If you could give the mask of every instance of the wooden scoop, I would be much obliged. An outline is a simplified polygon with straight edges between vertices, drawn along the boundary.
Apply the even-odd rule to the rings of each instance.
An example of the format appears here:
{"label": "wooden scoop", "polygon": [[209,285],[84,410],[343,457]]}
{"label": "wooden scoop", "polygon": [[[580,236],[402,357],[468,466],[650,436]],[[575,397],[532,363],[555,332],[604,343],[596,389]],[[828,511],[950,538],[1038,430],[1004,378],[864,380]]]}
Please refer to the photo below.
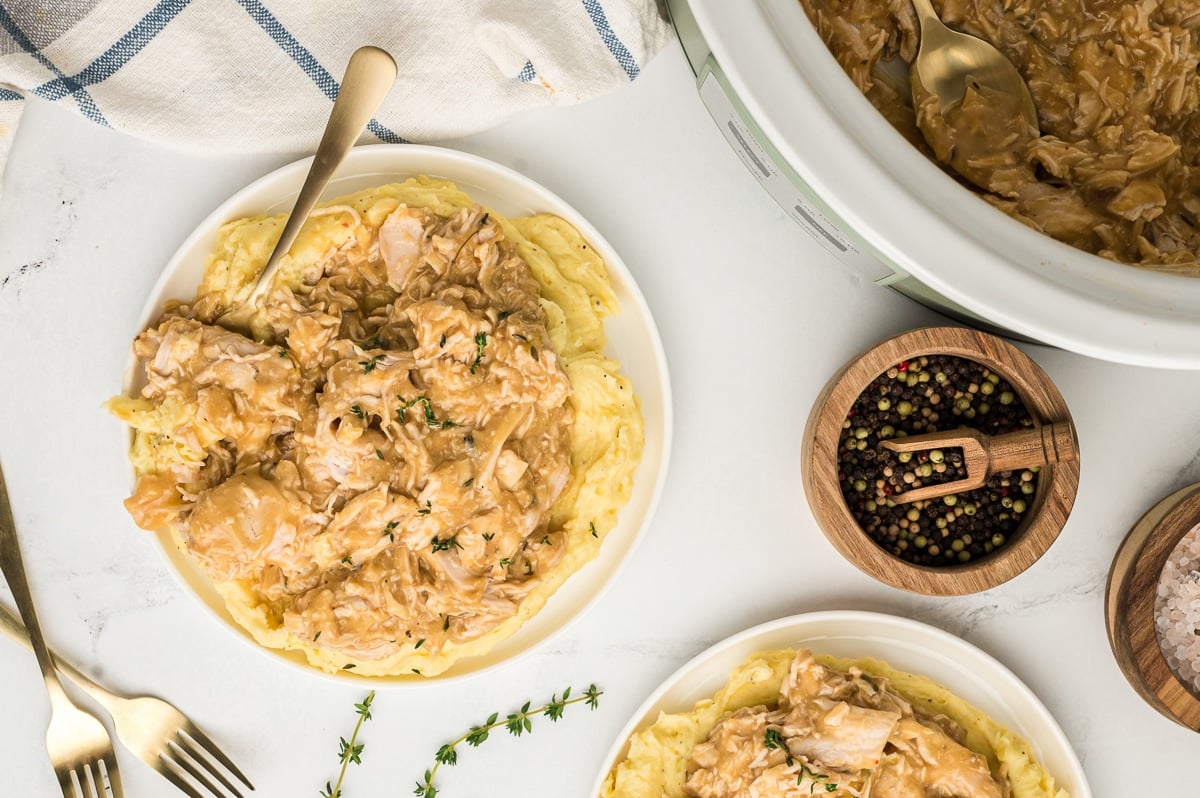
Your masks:
{"label": "wooden scoop", "polygon": [[881,446],[895,452],[910,452],[937,449],[962,448],[967,476],[961,479],[901,492],[891,497],[898,505],[980,488],[991,474],[1077,460],[1078,450],[1073,424],[1066,422],[1056,422],[1026,430],[991,437],[974,429],[958,429],[882,441]]}

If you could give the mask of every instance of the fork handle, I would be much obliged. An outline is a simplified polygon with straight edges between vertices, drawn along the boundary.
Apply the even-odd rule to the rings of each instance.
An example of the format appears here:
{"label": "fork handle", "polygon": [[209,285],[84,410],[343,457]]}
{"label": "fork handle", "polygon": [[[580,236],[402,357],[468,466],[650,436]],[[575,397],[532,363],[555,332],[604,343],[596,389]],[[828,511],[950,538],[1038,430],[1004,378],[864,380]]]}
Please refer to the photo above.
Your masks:
{"label": "fork handle", "polygon": [[57,675],[51,655],[47,647],[39,625],[21,554],[10,502],[5,484],[2,467],[0,470],[0,568],[12,593],[38,663],[52,703],[57,704],[70,701]]}
{"label": "fork handle", "polygon": [[[112,699],[118,698],[115,694],[98,684],[51,649],[48,650],[58,671],[100,703],[111,710]],[[19,619],[4,605],[0,603],[0,630],[29,650],[33,650],[28,632]]]}

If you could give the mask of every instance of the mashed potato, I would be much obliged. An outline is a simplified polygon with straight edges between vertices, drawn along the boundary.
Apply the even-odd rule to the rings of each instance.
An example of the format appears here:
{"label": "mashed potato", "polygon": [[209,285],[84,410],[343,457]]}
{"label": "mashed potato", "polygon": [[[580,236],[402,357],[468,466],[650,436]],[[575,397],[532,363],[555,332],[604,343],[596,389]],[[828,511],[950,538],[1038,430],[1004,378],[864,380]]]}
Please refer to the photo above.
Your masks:
{"label": "mashed potato", "polygon": [[[778,770],[787,789],[781,792],[758,792],[754,795],[801,794],[882,796],[927,794],[923,792],[900,792],[896,784],[882,784],[875,757],[869,767],[847,759],[834,768],[822,766],[832,759],[831,747],[847,748],[845,739],[837,740],[835,728],[845,732],[853,720],[867,727],[880,718],[891,734],[880,758],[886,763],[897,755],[896,743],[903,746],[895,721],[903,715],[921,720],[921,732],[942,730],[979,756],[1000,794],[1014,798],[1069,798],[1033,756],[1028,743],[975,708],[925,677],[902,672],[874,659],[840,659],[791,649],[757,653],[733,671],[727,684],[712,698],[698,702],[691,711],[660,715],[654,724],[632,735],[626,757],[610,772],[600,795],[639,798],[720,794],[695,771],[716,768],[713,741],[726,759],[733,757],[736,770],[762,769],[771,763],[762,756],[777,747]],[[839,719],[825,728],[819,721],[805,743],[803,733],[787,741],[787,749],[769,745],[738,762],[737,730],[720,729],[722,724],[749,723],[756,742],[770,729],[795,729],[796,718],[760,717],[765,709],[777,713],[806,701],[815,702],[827,716],[830,711]],[[988,795],[992,787],[984,784],[976,792],[959,779],[956,795]],[[855,742],[871,735],[857,732]]]}
{"label": "mashed potato", "polygon": [[144,529],[168,529],[209,574],[234,618],[265,646],[301,650],[315,667],[368,675],[439,674],[463,658],[485,653],[539,611],[568,576],[595,557],[629,495],[644,441],[639,404],[618,363],[606,357],[603,318],[619,310],[603,261],[571,225],[549,214],[507,219],[480,207],[449,182],[418,178],[336,199],[313,212],[251,324],[255,339],[221,328],[215,320],[248,293],[282,228],[285,216],[238,219],[222,227],[194,301],[170,304],[158,322],[134,341],[147,381],[138,396],[114,398],[108,407],[135,430],[130,454],[138,479],[127,509]]}

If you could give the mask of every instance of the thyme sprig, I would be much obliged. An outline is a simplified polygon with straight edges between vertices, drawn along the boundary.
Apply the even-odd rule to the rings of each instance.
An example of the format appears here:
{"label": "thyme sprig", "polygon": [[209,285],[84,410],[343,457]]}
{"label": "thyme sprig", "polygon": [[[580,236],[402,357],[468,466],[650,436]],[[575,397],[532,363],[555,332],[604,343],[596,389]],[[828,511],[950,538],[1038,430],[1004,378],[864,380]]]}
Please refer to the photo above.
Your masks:
{"label": "thyme sprig", "polygon": [[332,784],[327,781],[325,787],[320,793],[321,798],[342,798],[342,786],[348,766],[352,763],[361,765],[361,756],[365,745],[357,742],[359,734],[364,722],[371,719],[371,713],[370,708],[375,696],[375,691],[371,691],[362,702],[354,705],[358,719],[349,741],[343,737],[339,738],[339,759],[341,766],[336,782]]}
{"label": "thyme sprig", "polygon": [[397,415],[400,422],[405,423],[407,419],[406,411],[417,404],[422,404],[424,409],[424,416],[427,426],[434,428],[446,429],[458,426],[453,420],[447,419],[439,421],[434,413],[430,399],[425,396],[419,396],[411,400],[405,400],[401,395],[396,398],[403,404],[397,410]]}
{"label": "thyme sprig", "polygon": [[[819,785],[827,792],[832,792],[839,788],[837,784],[830,781],[828,775],[808,768],[804,763],[800,763],[797,778],[797,787],[802,786],[806,776],[810,779],[810,786],[809,795],[813,794]],[[766,749],[777,749],[785,751],[789,750],[784,739],[779,731],[775,729],[766,729],[764,743]],[[786,757],[786,763],[789,767],[796,763],[789,751]]]}
{"label": "thyme sprig", "polygon": [[476,345],[476,356],[469,369],[469,374],[474,374],[481,364],[487,342],[487,336],[486,332],[479,332],[474,337],[474,341]]}
{"label": "thyme sprig", "polygon": [[432,768],[426,770],[422,780],[417,782],[414,794],[420,798],[435,798],[440,792],[434,783],[441,765],[454,766],[458,761],[458,746],[463,743],[476,748],[488,739],[491,731],[503,727],[512,736],[519,737],[532,731],[532,718],[542,714],[553,722],[561,718],[567,706],[583,702],[592,710],[598,708],[598,699],[603,693],[593,683],[581,694],[571,698],[571,687],[564,690],[561,699],[555,693],[549,702],[533,709],[529,700],[518,710],[501,719],[498,713],[492,713],[483,724],[476,726],[449,743],[442,745],[434,755],[435,762]]}

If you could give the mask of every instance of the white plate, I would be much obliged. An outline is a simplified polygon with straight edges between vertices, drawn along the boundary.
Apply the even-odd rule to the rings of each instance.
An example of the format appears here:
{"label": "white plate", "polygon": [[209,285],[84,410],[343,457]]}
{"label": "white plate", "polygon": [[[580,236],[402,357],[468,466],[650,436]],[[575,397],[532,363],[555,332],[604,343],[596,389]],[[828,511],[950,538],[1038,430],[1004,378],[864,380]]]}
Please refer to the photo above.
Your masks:
{"label": "white plate", "polygon": [[797,615],[759,625],[717,643],[677,670],[637,709],[608,752],[590,795],[599,796],[605,778],[616,764],[625,758],[630,735],[654,723],[660,712],[673,713],[690,711],[698,701],[712,697],[728,680],[731,672],[756,652],[801,647],[839,657],[874,657],[885,661],[894,668],[930,678],[1029,741],[1036,758],[1074,798],[1091,798],[1092,794],[1079,761],[1060,727],[1037,697],[1012,672],[983,651],[942,630],[912,620],[884,614],[856,611],[830,611]]}
{"label": "white plate", "polygon": [[[277,660],[344,681],[364,681],[373,685],[439,683],[475,674],[525,653],[564,628],[602,594],[634,550],[653,516],[666,474],[672,434],[670,386],[662,344],[644,298],[618,254],[582,216],[550,191],[517,173],[485,159],[455,151],[420,145],[375,145],[353,149],[323,195],[323,200],[419,175],[449,179],[478,202],[508,217],[541,212],[554,213],[572,223],[604,259],[621,311],[606,320],[607,354],[619,360],[641,401],[645,428],[645,447],[630,500],[620,512],[618,523],[607,535],[597,558],[570,577],[539,613],[511,637],[499,642],[488,654],[463,660],[439,676],[361,677],[348,670],[332,675],[308,665],[303,654],[261,647],[232,618],[203,570],[164,533],[157,536],[171,567],[192,594],[239,637]],[[236,193],[205,219],[171,258],[145,305],[138,331],[157,320],[165,300],[194,298],[207,255],[214,249],[219,226],[236,217],[289,212],[312,159],[304,159],[276,170]],[[125,392],[130,395],[141,387],[138,360],[131,355],[125,377]]]}

